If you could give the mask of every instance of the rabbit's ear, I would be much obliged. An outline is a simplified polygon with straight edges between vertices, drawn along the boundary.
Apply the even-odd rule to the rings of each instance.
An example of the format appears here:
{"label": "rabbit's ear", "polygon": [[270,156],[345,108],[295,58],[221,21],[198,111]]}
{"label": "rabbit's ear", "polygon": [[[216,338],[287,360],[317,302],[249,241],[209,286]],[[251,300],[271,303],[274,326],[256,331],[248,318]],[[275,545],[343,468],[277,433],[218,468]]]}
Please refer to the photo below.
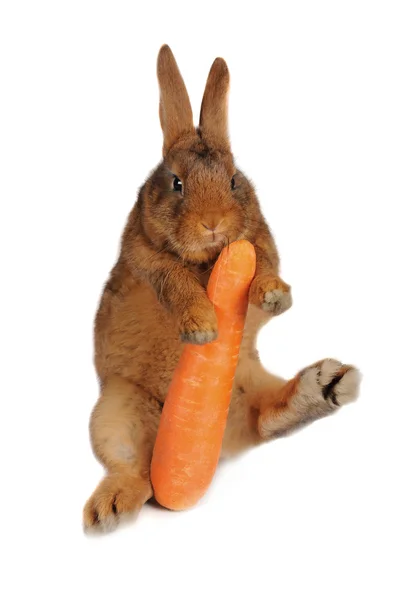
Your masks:
{"label": "rabbit's ear", "polygon": [[168,45],[163,45],[159,52],[157,66],[157,70],[160,92],[160,105],[159,110],[161,126],[163,131],[164,139],[163,151],[164,155],[179,138],[183,133],[194,133],[193,118],[189,97],[183,80],[172,52]]}
{"label": "rabbit's ear", "polygon": [[211,136],[222,148],[229,149],[228,125],[228,101],[229,79],[229,71],[225,61],[221,58],[216,58],[210,70],[207,81],[201,107],[200,118],[200,128],[207,135]]}

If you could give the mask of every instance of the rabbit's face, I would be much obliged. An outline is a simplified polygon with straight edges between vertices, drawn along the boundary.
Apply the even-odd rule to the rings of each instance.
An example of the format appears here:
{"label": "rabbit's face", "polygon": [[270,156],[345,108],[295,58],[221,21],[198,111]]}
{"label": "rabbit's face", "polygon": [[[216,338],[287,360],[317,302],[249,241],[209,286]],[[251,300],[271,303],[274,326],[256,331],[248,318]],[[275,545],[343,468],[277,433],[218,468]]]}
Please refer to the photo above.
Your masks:
{"label": "rabbit's face", "polygon": [[198,128],[194,127],[192,110],[186,87],[170,48],[165,44],[160,50],[157,63],[157,71],[160,90],[159,118],[163,134],[163,161],[147,182],[142,198],[143,213],[141,222],[147,237],[160,249],[167,248],[185,261],[193,263],[209,262],[216,258],[223,246],[241,238],[253,239],[261,218],[257,200],[252,186],[241,173],[236,171],[229,144],[227,109],[228,105],[229,73],[226,63],[222,58],[215,58],[209,73],[202,101]]}
{"label": "rabbit's face", "polygon": [[230,154],[208,148],[201,140],[197,139],[189,148],[176,149],[170,152],[149,181],[149,195],[148,216],[156,227],[157,233],[168,246],[183,259],[194,263],[210,261],[216,257],[224,246],[244,236],[248,225],[248,206],[251,201],[250,185],[242,174],[237,172]]}

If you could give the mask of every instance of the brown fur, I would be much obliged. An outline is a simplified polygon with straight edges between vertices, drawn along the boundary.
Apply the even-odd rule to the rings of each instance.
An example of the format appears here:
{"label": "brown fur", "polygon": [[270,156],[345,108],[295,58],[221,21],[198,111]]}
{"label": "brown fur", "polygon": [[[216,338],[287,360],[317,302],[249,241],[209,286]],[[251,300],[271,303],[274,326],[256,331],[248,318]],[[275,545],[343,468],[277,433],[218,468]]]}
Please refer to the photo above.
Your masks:
{"label": "brown fur", "polygon": [[[123,234],[120,255],[103,292],[95,323],[95,364],[101,385],[101,395],[91,417],[90,430],[94,452],[107,470],[107,474],[85,506],[84,523],[87,528],[98,525],[107,530],[117,523],[119,514],[138,510],[152,495],[149,471],[152,452],[163,402],[184,342],[202,343],[215,339],[217,332],[216,317],[205,288],[214,263],[222,247],[232,241],[245,238],[254,244],[257,256],[257,269],[250,293],[250,302],[222,453],[228,455],[273,436],[267,426],[277,415],[290,414],[287,428],[280,421],[276,428],[282,433],[307,420],[307,402],[296,403],[296,397],[307,397],[308,386],[302,394],[302,373],[289,383],[266,372],[260,364],[255,347],[256,336],[261,326],[291,305],[290,287],[279,277],[279,261],[276,246],[263,216],[253,186],[235,166],[228,139],[227,120],[228,68],[222,58],[216,59],[211,68],[203,98],[199,128],[194,128],[188,94],[169,46],[162,46],[158,60],[158,76],[160,87],[160,120],[164,136],[163,159],[142,187]],[[174,190],[174,175],[183,183],[183,192]],[[339,384],[338,372],[346,374],[340,363],[332,375]],[[322,412],[312,410],[312,418],[323,416]],[[319,388],[312,388],[319,400]],[[235,188],[230,188],[234,176]],[[307,369],[319,369],[314,365]]]}

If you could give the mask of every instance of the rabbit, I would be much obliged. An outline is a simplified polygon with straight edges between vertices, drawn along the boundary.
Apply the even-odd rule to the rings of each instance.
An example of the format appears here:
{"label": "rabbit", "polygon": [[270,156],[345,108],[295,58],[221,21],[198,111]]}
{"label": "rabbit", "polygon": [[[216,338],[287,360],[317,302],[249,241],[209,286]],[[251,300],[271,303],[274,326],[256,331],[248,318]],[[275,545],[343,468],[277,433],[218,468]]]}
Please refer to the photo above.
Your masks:
{"label": "rabbit", "polygon": [[256,250],[256,273],[249,292],[249,305],[221,455],[229,456],[293,430],[299,426],[330,414],[357,397],[360,377],[357,369],[333,359],[322,360],[305,368],[288,381],[267,372],[261,364],[255,344],[258,331],[267,321],[289,309],[292,303],[291,288],[279,275],[279,257],[273,237],[263,216],[253,186],[234,162],[228,137],[227,114],[229,72],[224,59],[217,58],[210,69],[202,101],[199,126],[195,129],[187,90],[170,47],[164,44],[159,51],[157,69],[160,92],[159,114],[163,136],[162,160],[141,188],[123,232],[119,257],[104,288],[95,320],[95,366],[100,384],[100,397],[90,417],[90,436],[94,454],[106,469],[106,474],[84,507],[84,530],[113,530],[124,513],[135,514],[153,495],[150,474],[152,452],[165,396],[184,344],[206,344],[218,336],[216,315],[206,293],[207,282],[214,263],[223,247],[235,240],[248,239]]}

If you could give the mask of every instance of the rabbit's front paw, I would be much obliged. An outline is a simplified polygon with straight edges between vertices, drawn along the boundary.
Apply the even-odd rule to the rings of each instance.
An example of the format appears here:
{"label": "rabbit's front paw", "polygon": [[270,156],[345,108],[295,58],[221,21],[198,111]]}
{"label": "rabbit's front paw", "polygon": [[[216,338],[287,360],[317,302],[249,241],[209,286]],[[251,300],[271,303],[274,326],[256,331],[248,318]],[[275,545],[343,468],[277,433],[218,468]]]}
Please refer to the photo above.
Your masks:
{"label": "rabbit's front paw", "polygon": [[180,337],[183,342],[191,344],[205,344],[214,341],[217,337],[218,333],[217,328],[217,320],[215,312],[211,303],[204,305],[196,305],[192,306],[181,315],[180,322]]}
{"label": "rabbit's front paw", "polygon": [[265,311],[274,315],[278,315],[284,312],[292,306],[292,299],[290,286],[277,276],[259,275],[253,281],[250,290],[250,302],[260,307]]}

